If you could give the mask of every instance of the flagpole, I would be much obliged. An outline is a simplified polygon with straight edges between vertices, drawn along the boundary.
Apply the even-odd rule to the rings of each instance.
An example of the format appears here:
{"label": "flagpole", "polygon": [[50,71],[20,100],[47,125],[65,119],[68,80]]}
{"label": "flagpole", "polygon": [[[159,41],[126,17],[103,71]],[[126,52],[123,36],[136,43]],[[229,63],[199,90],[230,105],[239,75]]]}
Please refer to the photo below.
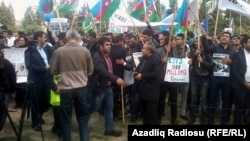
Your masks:
{"label": "flagpole", "polygon": [[242,25],[241,27],[242,17],[240,13],[240,36],[242,33]]}
{"label": "flagpole", "polygon": [[230,9],[229,18],[229,28],[232,28],[230,27],[231,23],[231,11]]}
{"label": "flagpole", "polygon": [[[206,3],[207,2],[203,3],[203,5],[205,8],[205,21],[207,25],[208,25],[207,22],[208,24],[207,18],[208,14],[207,13],[207,8]],[[207,34],[209,34],[208,31],[208,26],[205,28],[207,28]]]}
{"label": "flagpole", "polygon": [[[55,6],[55,11],[58,18],[60,18],[60,16],[57,3],[55,0],[53,0],[53,4],[54,3],[56,7]],[[59,19],[59,24],[60,32],[62,32],[62,25]]]}
{"label": "flagpole", "polygon": [[[177,2],[175,6],[177,6],[173,9],[175,9],[174,14],[170,28],[171,28],[169,32],[170,32],[170,34],[168,44],[168,48],[170,48],[170,43],[172,39],[173,26],[174,26],[176,16],[177,12],[177,7],[178,3]],[[168,57],[168,55],[169,51],[167,51],[166,57]]]}
{"label": "flagpole", "polygon": [[[146,1],[147,0],[143,0],[144,8],[144,14],[145,12],[144,20],[145,22],[145,18],[147,17],[146,8],[147,10]],[[124,5],[125,5],[125,4],[124,3]]]}
{"label": "flagpole", "polygon": [[75,11],[73,11],[73,15],[72,20],[71,29],[73,29],[73,27],[75,19]]}
{"label": "flagpole", "polygon": [[218,22],[219,12],[219,6],[218,8],[219,4],[219,0],[217,0],[217,12],[215,26],[214,33],[214,37],[216,37],[217,26]]}
{"label": "flagpole", "polygon": [[[197,19],[196,28],[197,29],[199,29],[200,25],[200,23],[199,14],[197,18],[195,14],[194,14]],[[200,51],[200,40],[199,35],[197,39],[198,39],[198,48]],[[198,63],[198,67],[200,67],[201,63],[199,61]],[[199,10],[198,7],[196,12],[199,13]],[[198,5],[198,1],[196,1],[197,7]],[[197,55],[200,56],[200,53]],[[190,8],[191,10],[192,12],[192,8]]]}
{"label": "flagpole", "polygon": [[125,114],[124,101],[124,93],[123,86],[121,86],[121,99],[122,109],[122,113],[123,123],[125,123]]}
{"label": "flagpole", "polygon": [[[138,29],[135,24],[130,14],[129,16],[135,28],[135,30],[139,36],[139,37],[141,40],[144,46],[144,41],[143,41]],[[127,8],[123,0],[121,0],[126,10],[127,12]]]}
{"label": "flagpole", "polygon": [[177,2],[175,6],[177,6],[173,9],[175,9],[174,14],[171,25],[170,27],[171,27],[170,31],[170,35],[169,42],[169,44],[171,40],[171,36],[173,31],[173,27],[174,25],[177,12],[177,7],[178,3]]}

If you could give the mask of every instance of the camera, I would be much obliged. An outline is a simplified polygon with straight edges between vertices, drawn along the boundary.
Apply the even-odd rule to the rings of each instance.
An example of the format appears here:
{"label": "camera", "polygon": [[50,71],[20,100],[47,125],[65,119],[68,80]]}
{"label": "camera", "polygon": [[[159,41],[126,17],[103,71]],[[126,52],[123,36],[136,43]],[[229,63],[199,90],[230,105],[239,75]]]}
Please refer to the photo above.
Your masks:
{"label": "camera", "polygon": [[38,42],[36,40],[33,40],[29,41],[27,45],[29,50],[31,50],[36,49]]}

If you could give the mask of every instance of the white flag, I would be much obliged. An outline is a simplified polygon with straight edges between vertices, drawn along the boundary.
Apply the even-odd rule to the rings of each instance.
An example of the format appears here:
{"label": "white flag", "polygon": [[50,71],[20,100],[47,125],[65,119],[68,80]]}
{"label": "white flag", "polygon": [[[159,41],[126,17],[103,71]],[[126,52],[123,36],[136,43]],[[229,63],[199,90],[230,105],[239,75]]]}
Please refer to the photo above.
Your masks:
{"label": "white flag", "polygon": [[242,0],[219,0],[218,8],[222,10],[224,10],[229,9],[238,13],[242,15],[250,18],[250,5]]}

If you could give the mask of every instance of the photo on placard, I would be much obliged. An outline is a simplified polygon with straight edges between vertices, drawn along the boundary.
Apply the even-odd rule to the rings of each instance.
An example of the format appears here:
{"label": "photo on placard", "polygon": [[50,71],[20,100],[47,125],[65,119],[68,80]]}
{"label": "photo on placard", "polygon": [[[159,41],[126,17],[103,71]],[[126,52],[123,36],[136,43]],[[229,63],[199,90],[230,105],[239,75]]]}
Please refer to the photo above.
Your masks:
{"label": "photo on placard", "polygon": [[16,65],[17,71],[16,69],[17,76],[27,76],[28,72],[26,68],[24,63],[16,63]]}
{"label": "photo on placard", "polygon": [[213,65],[214,63],[213,72],[214,76],[216,76],[229,77],[230,71],[229,65],[228,65],[224,63],[222,63],[222,59],[230,56],[228,54],[224,54],[214,53],[213,56]]}
{"label": "photo on placard", "polygon": [[139,64],[142,57],[142,52],[134,52],[133,54],[133,58],[135,66],[137,67]]}

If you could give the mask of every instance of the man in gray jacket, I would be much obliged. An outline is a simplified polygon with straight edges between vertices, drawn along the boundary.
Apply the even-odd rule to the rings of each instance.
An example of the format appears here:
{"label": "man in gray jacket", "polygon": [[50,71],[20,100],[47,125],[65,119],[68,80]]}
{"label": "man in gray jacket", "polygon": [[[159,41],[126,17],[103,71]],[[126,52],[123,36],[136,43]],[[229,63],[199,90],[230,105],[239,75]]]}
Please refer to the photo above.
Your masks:
{"label": "man in gray jacket", "polygon": [[50,70],[53,75],[57,75],[60,74],[57,87],[59,91],[61,98],[61,114],[60,112],[61,117],[61,121],[62,133],[61,135],[62,141],[71,141],[71,124],[72,104],[74,103],[77,121],[78,121],[79,127],[80,141],[89,141],[88,123],[90,116],[90,96],[87,92],[86,86],[88,81],[88,77],[92,74],[94,69],[91,55],[88,49],[82,47],[78,44],[79,34],[75,29],[71,29],[66,32],[66,37],[68,41],[64,46],[57,49],[54,53],[51,60],[50,65],[51,66]]}

